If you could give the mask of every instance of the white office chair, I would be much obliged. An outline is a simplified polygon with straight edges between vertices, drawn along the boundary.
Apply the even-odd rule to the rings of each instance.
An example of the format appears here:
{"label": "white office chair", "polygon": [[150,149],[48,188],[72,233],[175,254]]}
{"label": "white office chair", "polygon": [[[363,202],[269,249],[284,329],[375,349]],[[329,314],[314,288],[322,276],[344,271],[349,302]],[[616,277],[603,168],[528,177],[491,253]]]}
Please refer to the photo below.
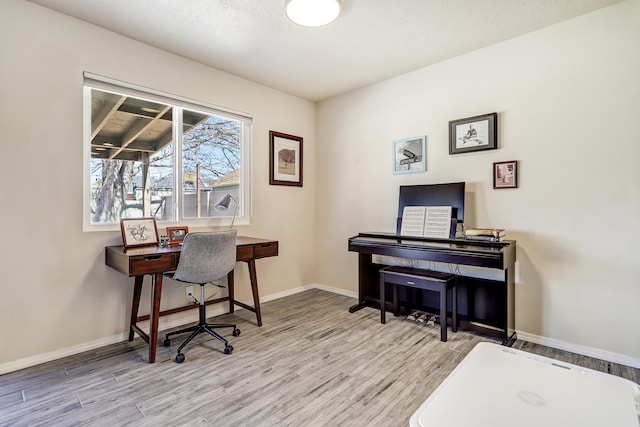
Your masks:
{"label": "white office chair", "polygon": [[176,363],[182,363],[185,359],[182,349],[194,338],[201,333],[206,332],[225,344],[224,354],[232,354],[233,348],[227,340],[213,330],[220,328],[233,328],[232,336],[240,336],[240,331],[235,324],[207,324],[206,319],[206,303],[204,295],[204,288],[206,284],[224,277],[235,267],[236,257],[236,230],[226,230],[228,231],[190,233],[185,236],[179,262],[175,272],[164,274],[169,278],[178,281],[200,285],[199,314],[199,321],[197,325],[166,334],[163,346],[170,346],[170,336],[192,331],[190,336],[177,348]]}

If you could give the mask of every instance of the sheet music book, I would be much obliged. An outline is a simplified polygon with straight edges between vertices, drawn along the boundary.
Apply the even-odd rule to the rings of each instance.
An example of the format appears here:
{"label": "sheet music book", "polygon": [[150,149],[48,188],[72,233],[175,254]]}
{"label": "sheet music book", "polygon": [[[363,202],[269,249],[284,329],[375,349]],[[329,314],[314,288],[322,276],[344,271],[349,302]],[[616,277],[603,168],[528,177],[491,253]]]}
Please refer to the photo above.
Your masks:
{"label": "sheet music book", "polygon": [[400,234],[407,236],[418,236],[447,239],[450,237],[452,210],[452,206],[405,206],[403,210],[402,224]]}

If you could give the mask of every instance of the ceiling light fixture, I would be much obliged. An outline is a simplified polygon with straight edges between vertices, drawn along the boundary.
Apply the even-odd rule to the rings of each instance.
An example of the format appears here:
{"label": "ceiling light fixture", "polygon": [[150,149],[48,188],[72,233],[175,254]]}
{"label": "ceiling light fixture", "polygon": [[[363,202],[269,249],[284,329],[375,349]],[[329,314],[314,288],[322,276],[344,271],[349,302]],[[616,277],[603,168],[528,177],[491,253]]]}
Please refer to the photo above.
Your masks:
{"label": "ceiling light fixture", "polygon": [[293,22],[299,25],[307,27],[318,27],[328,24],[336,19],[340,12],[341,5],[339,0],[287,0],[285,7],[287,17]]}

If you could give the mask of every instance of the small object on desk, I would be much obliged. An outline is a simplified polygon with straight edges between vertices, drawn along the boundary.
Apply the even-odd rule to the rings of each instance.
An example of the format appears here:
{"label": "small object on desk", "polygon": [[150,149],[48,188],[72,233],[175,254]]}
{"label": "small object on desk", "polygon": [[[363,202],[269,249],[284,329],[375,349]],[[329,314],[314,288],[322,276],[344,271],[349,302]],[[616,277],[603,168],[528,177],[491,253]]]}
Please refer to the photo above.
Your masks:
{"label": "small object on desk", "polygon": [[186,226],[175,226],[173,227],[166,227],[167,236],[169,245],[175,245],[179,243],[181,244],[185,237],[189,232],[189,228]]}
{"label": "small object on desk", "polygon": [[157,246],[160,242],[155,218],[151,217],[147,218],[122,218],[120,221],[120,225],[123,244],[124,248],[152,246]]}

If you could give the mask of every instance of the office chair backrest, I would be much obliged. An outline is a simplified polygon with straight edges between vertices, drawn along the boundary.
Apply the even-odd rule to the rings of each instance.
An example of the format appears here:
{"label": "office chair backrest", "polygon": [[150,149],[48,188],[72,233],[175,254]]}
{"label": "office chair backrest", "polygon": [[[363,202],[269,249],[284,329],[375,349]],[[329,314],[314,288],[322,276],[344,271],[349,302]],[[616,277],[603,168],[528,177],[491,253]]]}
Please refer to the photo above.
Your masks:
{"label": "office chair backrest", "polygon": [[227,231],[189,233],[185,236],[178,265],[172,279],[186,282],[202,284],[217,280],[225,276],[235,267],[236,257],[236,240],[237,230],[225,230]]}

